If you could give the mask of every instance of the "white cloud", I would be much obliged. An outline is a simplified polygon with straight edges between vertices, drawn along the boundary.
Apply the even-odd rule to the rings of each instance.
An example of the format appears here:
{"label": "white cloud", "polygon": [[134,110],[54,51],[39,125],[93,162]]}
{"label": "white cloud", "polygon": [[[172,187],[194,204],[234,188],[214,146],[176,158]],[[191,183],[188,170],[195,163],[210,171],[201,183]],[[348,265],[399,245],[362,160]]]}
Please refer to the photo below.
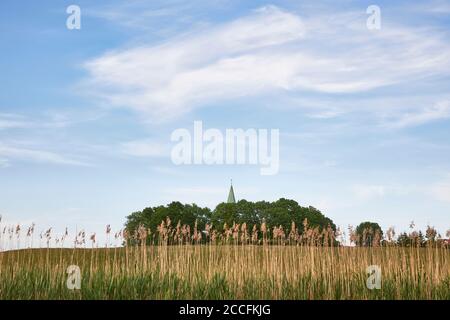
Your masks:
{"label": "white cloud", "polygon": [[402,83],[449,72],[450,48],[437,32],[431,30],[406,28],[384,24],[382,30],[371,32],[365,26],[366,13],[338,14],[306,20],[297,15],[269,5],[249,15],[221,25],[210,27],[202,32],[195,32],[172,38],[159,45],[150,44],[111,52],[89,61],[85,65],[89,75],[84,84],[90,93],[103,99],[112,105],[136,109],[160,120],[173,118],[208,103],[246,96],[264,95],[280,92],[293,92],[305,90],[332,93],[346,93],[359,92],[391,84]]}
{"label": "white cloud", "polygon": [[65,128],[77,123],[92,121],[97,119],[103,115],[97,111],[95,112],[91,112],[85,114],[81,113],[69,112],[65,113],[60,111],[55,112],[50,110],[42,114],[38,114],[31,118],[21,114],[7,113],[0,113],[0,130],[13,129],[42,129]]}
{"label": "white cloud", "polygon": [[[199,12],[194,2],[189,2],[177,0],[166,0],[161,3],[157,1],[136,0],[118,3],[109,2],[105,5],[101,5],[97,7],[91,7],[84,13],[89,17],[104,19],[122,27],[147,31],[147,33],[162,35],[174,32],[187,25],[191,25],[195,23],[195,18],[192,16]],[[207,6],[214,7],[218,4],[217,0],[211,0],[206,3],[201,4],[202,9]]]}
{"label": "white cloud", "polygon": [[450,118],[450,100],[436,102],[433,106],[425,108],[421,110],[412,112],[406,112],[401,115],[395,120],[389,123],[388,122],[388,126],[396,128],[402,128],[404,127],[421,125],[429,122],[439,120],[446,119]]}
{"label": "white cloud", "polygon": [[170,151],[168,146],[153,140],[148,139],[146,140],[138,140],[126,142],[121,144],[121,152],[127,155],[139,157],[164,157],[169,155]]}
{"label": "white cloud", "polygon": [[0,156],[7,159],[15,159],[25,161],[29,161],[43,163],[47,163],[64,165],[87,166],[88,164],[84,162],[72,159],[53,152],[46,151],[12,146],[0,143]]}
{"label": "white cloud", "polygon": [[317,112],[306,115],[310,118],[315,119],[328,119],[335,118],[339,116],[344,112],[340,110],[324,110],[322,111],[320,110]]}
{"label": "white cloud", "polygon": [[405,196],[420,190],[417,186],[413,185],[383,185],[361,184],[357,184],[352,187],[353,194],[358,198],[362,200],[370,200],[379,198],[383,198],[387,196]]}
{"label": "white cloud", "polygon": [[31,124],[31,123],[23,119],[23,117],[14,114],[4,113],[0,113],[0,130],[4,129],[21,128],[26,128],[32,125]]}
{"label": "white cloud", "polygon": [[422,13],[422,12],[441,15],[445,15],[450,14],[450,3],[447,2],[449,1],[443,0],[438,0],[436,1],[427,1],[427,3],[421,4],[422,3],[416,5],[412,7],[417,11]]}

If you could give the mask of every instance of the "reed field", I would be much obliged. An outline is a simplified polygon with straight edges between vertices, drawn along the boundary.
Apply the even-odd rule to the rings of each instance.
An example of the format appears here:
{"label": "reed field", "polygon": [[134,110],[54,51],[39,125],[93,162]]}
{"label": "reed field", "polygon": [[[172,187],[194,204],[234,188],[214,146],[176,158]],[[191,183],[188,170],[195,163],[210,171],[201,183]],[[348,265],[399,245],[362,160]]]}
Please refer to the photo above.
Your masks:
{"label": "reed field", "polygon": [[[0,253],[0,299],[446,299],[450,299],[450,251],[448,246],[402,247],[394,245],[359,247],[319,245],[300,239],[291,240],[286,235],[281,242],[278,238],[279,233],[253,239],[249,233],[247,238],[242,228],[238,228],[238,234],[229,233],[229,243],[225,232],[218,239],[206,241],[199,236],[187,234],[188,241],[183,241],[182,232],[178,238],[173,236],[177,233],[167,228],[160,230],[160,240],[148,243],[147,238],[151,235],[142,229],[136,232],[134,239],[143,241],[131,245],[128,240],[121,246],[106,248],[88,248],[76,245],[72,247],[8,250]],[[368,276],[366,268],[374,264],[381,268],[381,288],[369,290],[366,284]],[[69,290],[67,286],[68,268],[71,264],[78,266],[81,274],[81,285],[79,290]],[[90,239],[94,245],[95,236]]]}

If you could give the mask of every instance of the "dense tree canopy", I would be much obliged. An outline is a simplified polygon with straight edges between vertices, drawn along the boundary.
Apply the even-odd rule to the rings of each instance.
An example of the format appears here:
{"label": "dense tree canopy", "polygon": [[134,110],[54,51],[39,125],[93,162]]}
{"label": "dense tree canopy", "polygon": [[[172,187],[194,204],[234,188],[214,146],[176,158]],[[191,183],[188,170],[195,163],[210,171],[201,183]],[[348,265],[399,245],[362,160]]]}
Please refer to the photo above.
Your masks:
{"label": "dense tree canopy", "polygon": [[127,217],[126,225],[126,229],[130,234],[142,226],[156,232],[160,224],[168,218],[175,224],[187,225],[193,230],[196,221],[199,230],[204,230],[205,226],[208,224],[220,232],[222,232],[225,224],[230,226],[234,223],[241,224],[245,223],[251,229],[255,224],[258,229],[264,221],[268,227],[283,227],[284,230],[289,230],[293,221],[296,225],[299,233],[303,232],[303,223],[307,218],[308,226],[312,228],[318,227],[320,231],[329,227],[335,232],[336,227],[332,220],[324,216],[320,211],[313,207],[302,207],[296,201],[282,198],[273,202],[262,201],[253,202],[242,200],[236,203],[221,203],[212,211],[208,208],[202,208],[194,204],[191,205],[178,202],[173,202],[165,206],[149,207],[141,211],[135,212]]}
{"label": "dense tree canopy", "polygon": [[194,204],[191,205],[178,202],[173,202],[165,206],[149,207],[141,211],[135,212],[128,216],[125,226],[127,231],[131,233],[137,230],[140,225],[155,231],[157,230],[157,226],[159,225],[168,218],[176,223],[180,222],[183,225],[189,225],[192,229],[197,220],[198,227],[202,230],[204,229],[206,223],[210,222],[211,212],[210,208],[202,208]]}
{"label": "dense tree canopy", "polygon": [[379,246],[383,237],[383,232],[381,228],[378,223],[365,221],[359,224],[356,229],[356,233],[357,237],[356,240],[356,244],[360,246]]}
{"label": "dense tree canopy", "polygon": [[212,213],[211,222],[218,230],[222,230],[224,223],[230,226],[233,222],[241,224],[245,223],[250,226],[256,225],[258,229],[264,220],[268,226],[282,226],[284,230],[288,230],[293,222],[298,226],[301,232],[303,227],[302,223],[306,218],[310,227],[326,228],[329,224],[334,231],[335,226],[332,220],[326,217],[318,210],[313,207],[302,207],[296,201],[283,198],[273,202],[262,201],[256,202],[250,202],[245,200],[241,200],[235,204],[223,203],[219,204]]}
{"label": "dense tree canopy", "polygon": [[422,232],[420,231],[418,232],[414,231],[408,234],[404,232],[400,234],[397,240],[397,244],[400,246],[409,247],[419,247],[424,246],[426,242]]}

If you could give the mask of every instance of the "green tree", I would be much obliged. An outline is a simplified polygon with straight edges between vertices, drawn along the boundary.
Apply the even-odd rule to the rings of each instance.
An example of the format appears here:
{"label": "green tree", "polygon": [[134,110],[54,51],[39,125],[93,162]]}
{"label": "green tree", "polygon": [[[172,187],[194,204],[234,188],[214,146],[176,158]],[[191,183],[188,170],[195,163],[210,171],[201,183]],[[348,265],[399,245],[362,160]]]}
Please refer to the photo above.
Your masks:
{"label": "green tree", "polygon": [[179,202],[173,202],[165,206],[149,207],[141,211],[135,212],[128,216],[125,225],[125,229],[132,235],[141,225],[148,229],[153,233],[157,233],[157,228],[163,221],[166,223],[168,217],[175,226],[179,222],[183,225],[189,225],[192,229],[197,220],[198,228],[202,230],[205,228],[205,224],[209,222],[211,218],[211,212],[209,208],[202,208],[194,204],[191,205],[187,204],[182,204]]}
{"label": "green tree", "polygon": [[229,226],[233,224],[233,222],[240,223],[241,220],[238,213],[238,204],[232,203],[220,203],[215,209],[212,213],[211,217],[211,222],[215,229],[221,232],[223,231],[224,224],[227,224]]}
{"label": "green tree", "polygon": [[381,228],[378,223],[366,221],[359,224],[356,229],[356,236],[357,234],[356,243],[359,246],[380,246],[383,235],[383,232]]}
{"label": "green tree", "polygon": [[406,232],[404,232],[400,234],[397,239],[397,243],[399,246],[406,247],[411,246],[411,240]]}
{"label": "green tree", "polygon": [[168,218],[171,220],[173,228],[179,221],[181,225],[188,225],[192,230],[196,221],[199,230],[204,230],[207,223],[212,225],[217,231],[222,232],[225,223],[230,227],[234,223],[241,224],[246,223],[249,230],[255,225],[259,229],[264,221],[269,228],[277,227],[281,226],[287,234],[291,228],[292,221],[294,222],[299,233],[303,232],[303,222],[307,219],[309,228],[317,228],[321,231],[329,227],[335,232],[336,227],[332,220],[324,216],[320,211],[313,207],[303,207],[293,200],[282,198],[273,202],[262,201],[253,202],[242,200],[236,203],[219,203],[212,212],[207,208],[201,208],[194,204],[191,205],[178,202],[173,202],[165,206],[150,207],[138,212],[134,212],[127,217],[126,226],[127,231],[131,234],[141,225],[155,233],[159,224]]}
{"label": "green tree", "polygon": [[422,232],[420,232],[414,231],[409,234],[405,232],[401,233],[397,239],[397,243],[399,246],[408,247],[419,247],[424,246],[425,242],[425,239]]}

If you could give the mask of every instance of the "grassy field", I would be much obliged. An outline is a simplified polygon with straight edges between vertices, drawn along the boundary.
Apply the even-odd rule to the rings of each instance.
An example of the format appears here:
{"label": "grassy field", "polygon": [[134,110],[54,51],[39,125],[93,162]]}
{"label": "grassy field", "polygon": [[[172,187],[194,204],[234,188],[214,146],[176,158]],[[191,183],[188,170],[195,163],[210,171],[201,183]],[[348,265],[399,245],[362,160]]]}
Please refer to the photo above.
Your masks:
{"label": "grassy field", "polygon": [[[103,249],[32,249],[11,251],[0,253],[0,299],[7,299],[450,299],[450,250],[443,248],[431,248],[374,247],[368,248],[260,245],[162,245]],[[366,287],[366,268],[371,265],[379,265],[382,271],[382,288],[370,290]],[[71,264],[79,266],[82,278],[80,290],[69,290],[66,285],[68,275],[66,271]]]}

